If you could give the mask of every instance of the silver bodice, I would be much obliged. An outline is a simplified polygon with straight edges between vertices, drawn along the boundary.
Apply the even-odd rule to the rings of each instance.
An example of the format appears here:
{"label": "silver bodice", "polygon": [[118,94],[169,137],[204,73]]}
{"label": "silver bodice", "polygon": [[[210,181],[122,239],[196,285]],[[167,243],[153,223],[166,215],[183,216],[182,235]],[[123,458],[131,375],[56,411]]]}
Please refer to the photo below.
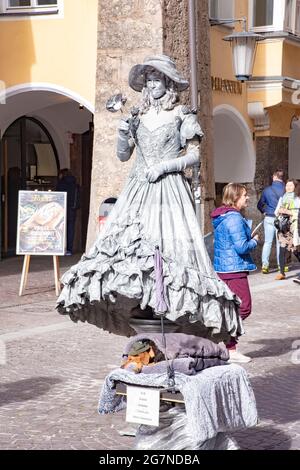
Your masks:
{"label": "silver bodice", "polygon": [[139,179],[144,179],[145,171],[154,165],[159,163],[163,160],[167,160],[176,158],[181,150],[180,135],[180,119],[176,118],[175,120],[161,126],[151,131],[141,122],[140,123],[136,135],[136,159],[130,174],[130,177],[136,177]]}

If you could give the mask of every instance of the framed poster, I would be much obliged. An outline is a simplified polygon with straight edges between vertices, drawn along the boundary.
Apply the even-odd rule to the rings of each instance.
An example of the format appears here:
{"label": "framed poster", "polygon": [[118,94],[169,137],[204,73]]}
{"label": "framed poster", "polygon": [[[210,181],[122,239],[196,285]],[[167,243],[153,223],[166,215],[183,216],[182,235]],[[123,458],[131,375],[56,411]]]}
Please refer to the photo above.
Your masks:
{"label": "framed poster", "polygon": [[66,233],[66,214],[67,192],[37,191],[19,191],[18,215],[17,234],[17,244],[16,253],[19,255],[65,255]]}

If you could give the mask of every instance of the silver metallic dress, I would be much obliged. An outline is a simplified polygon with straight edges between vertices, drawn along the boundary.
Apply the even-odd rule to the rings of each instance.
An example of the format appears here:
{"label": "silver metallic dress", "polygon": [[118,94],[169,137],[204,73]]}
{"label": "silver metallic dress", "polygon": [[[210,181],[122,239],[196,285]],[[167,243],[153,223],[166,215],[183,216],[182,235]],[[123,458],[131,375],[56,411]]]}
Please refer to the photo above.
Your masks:
{"label": "silver metallic dress", "polygon": [[156,285],[154,263],[155,247],[159,247],[162,259],[165,296],[168,307],[166,318],[180,324],[180,331],[219,340],[242,334],[242,327],[238,312],[239,300],[217,276],[211,264],[196,217],[190,187],[182,173],[169,173],[162,176],[154,183],[149,183],[144,175],[147,169],[164,160],[174,159],[185,146],[188,139],[192,139],[197,134],[202,136],[202,131],[193,114],[182,115],[179,105],[173,114],[174,119],[151,131],[140,121],[136,136],[136,159],[126,184],[95,243],[89,253],[83,255],[80,261],[64,274],[62,280],[64,287],[58,299],[58,311],[62,314],[69,314],[73,321],[86,321],[112,333],[129,336],[136,333],[129,324],[130,317],[148,317],[156,307]]}

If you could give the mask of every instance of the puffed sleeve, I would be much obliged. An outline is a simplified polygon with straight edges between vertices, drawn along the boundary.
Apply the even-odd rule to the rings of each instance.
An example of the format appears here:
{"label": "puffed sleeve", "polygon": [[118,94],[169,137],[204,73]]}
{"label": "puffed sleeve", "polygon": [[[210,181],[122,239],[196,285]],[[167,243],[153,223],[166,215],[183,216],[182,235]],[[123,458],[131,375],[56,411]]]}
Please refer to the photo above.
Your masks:
{"label": "puffed sleeve", "polygon": [[197,135],[201,141],[204,134],[199,123],[197,119],[197,115],[191,112],[189,108],[185,107],[182,107],[181,112],[181,117],[182,121],[180,129],[180,135],[181,147],[184,148],[187,141],[193,139]]}

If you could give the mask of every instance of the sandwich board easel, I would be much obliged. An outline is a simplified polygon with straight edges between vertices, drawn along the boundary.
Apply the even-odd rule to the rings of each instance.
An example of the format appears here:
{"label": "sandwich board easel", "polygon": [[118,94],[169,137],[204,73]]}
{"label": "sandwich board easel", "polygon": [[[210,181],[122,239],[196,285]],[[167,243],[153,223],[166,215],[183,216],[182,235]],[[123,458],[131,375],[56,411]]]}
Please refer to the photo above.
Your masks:
{"label": "sandwich board easel", "polygon": [[19,190],[18,216],[17,233],[17,246],[16,253],[19,255],[24,255],[23,265],[19,292],[19,296],[22,296],[27,283],[30,261],[32,255],[41,255],[52,256],[53,260],[55,287],[56,296],[60,295],[61,287],[60,281],[59,256],[65,255],[66,229],[66,213],[67,193],[54,191],[30,191]]}
{"label": "sandwich board easel", "polygon": [[[19,291],[19,296],[23,296],[23,292],[26,287],[29,268],[31,255],[24,255],[24,259],[23,264],[21,279]],[[61,293],[60,277],[59,260],[58,256],[53,256],[54,277],[55,283],[55,291],[57,296]]]}

